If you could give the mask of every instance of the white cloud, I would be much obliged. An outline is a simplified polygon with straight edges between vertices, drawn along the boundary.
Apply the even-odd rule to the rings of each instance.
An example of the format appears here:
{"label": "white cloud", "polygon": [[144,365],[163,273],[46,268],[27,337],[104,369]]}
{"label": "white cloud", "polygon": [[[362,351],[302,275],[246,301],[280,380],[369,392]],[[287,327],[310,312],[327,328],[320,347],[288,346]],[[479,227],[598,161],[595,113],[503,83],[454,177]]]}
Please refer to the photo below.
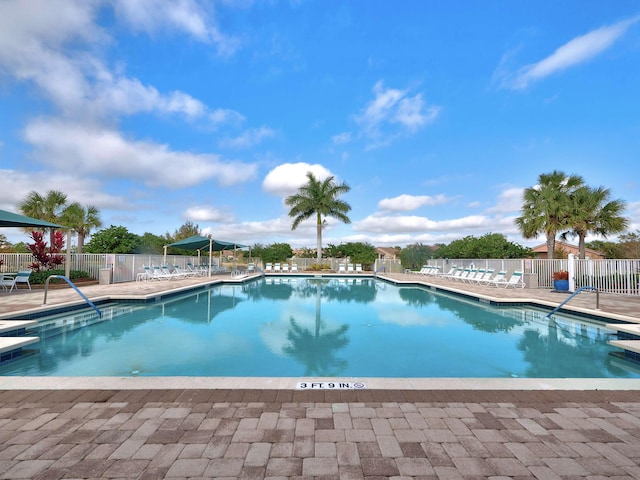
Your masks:
{"label": "white cloud", "polygon": [[394,211],[409,211],[414,210],[423,206],[432,206],[445,203],[448,201],[447,197],[443,195],[438,195],[434,197],[430,196],[419,196],[405,194],[392,198],[385,198],[378,203],[378,207],[383,210]]}
{"label": "white cloud", "polygon": [[551,55],[536,63],[524,66],[512,78],[506,77],[501,86],[515,90],[527,88],[530,84],[553,74],[582,63],[589,61],[609,48],[634,24],[640,20],[640,15],[611,25],[602,27],[580,36],[576,37],[560,47]]}
{"label": "white cloud", "polygon": [[350,142],[352,136],[351,132],[344,132],[333,136],[332,139],[333,143],[337,145],[345,144]]}
{"label": "white cloud", "polygon": [[127,140],[117,131],[104,128],[59,121],[41,119],[28,125],[24,133],[26,140],[32,144],[36,150],[34,154],[39,161],[62,171],[78,174],[96,174],[109,178],[122,178],[129,179],[152,186],[160,186],[172,188],[183,188],[213,179],[222,185],[231,185],[252,179],[256,175],[257,165],[225,161],[218,155],[173,151],[166,145],[149,142]]}
{"label": "white cloud", "polygon": [[238,40],[221,32],[215,22],[214,11],[211,5],[208,11],[203,4],[195,0],[113,0],[113,4],[117,17],[128,24],[134,29],[152,35],[159,31],[174,30],[187,34],[202,42],[215,44],[220,54],[227,55],[232,54],[239,46]]}
{"label": "white cloud", "polygon": [[243,123],[245,119],[245,117],[239,113],[233,110],[227,109],[217,109],[209,113],[209,119],[212,125],[212,126],[216,127],[220,125],[230,125],[237,126]]}
{"label": "white cloud", "polygon": [[492,227],[492,219],[486,216],[474,215],[456,219],[440,221],[434,221],[425,217],[417,216],[396,216],[372,215],[362,220],[354,223],[353,231],[363,231],[375,233],[395,233],[445,231],[451,230],[464,231],[468,231],[474,229],[484,229]]}
{"label": "white cloud", "polygon": [[[105,192],[103,184],[98,179],[86,178],[80,183],[74,175],[65,173],[35,172],[23,172],[7,169],[0,171],[0,208],[18,213],[18,204],[27,192],[34,191],[42,191],[44,185],[47,190],[58,190],[66,193],[70,202],[78,201],[83,205],[89,203],[101,209],[109,208],[127,210],[132,208],[130,199],[126,199],[119,195],[112,195]],[[23,192],[23,195],[16,196],[16,192]]]}
{"label": "white cloud", "polygon": [[311,171],[317,179],[323,180],[333,174],[320,164],[311,164],[300,162],[298,163],[287,163],[277,166],[267,174],[263,182],[263,190],[269,193],[280,196],[287,196],[296,192],[298,188],[307,182],[306,174]]}
{"label": "white cloud", "polygon": [[488,209],[487,212],[492,213],[509,213],[521,211],[522,206],[524,189],[517,187],[511,187],[513,188],[508,188],[500,193],[496,205]]}
{"label": "white cloud", "polygon": [[228,212],[208,206],[194,206],[187,209],[183,214],[183,218],[195,222],[216,222],[229,223],[234,221],[233,216]]}
{"label": "white cloud", "polygon": [[[129,78],[120,71],[112,71],[97,54],[96,47],[106,44],[112,40],[95,22],[103,3],[95,1],[73,0],[33,0],[29,2],[13,1],[0,2],[0,67],[19,81],[31,82],[37,86],[39,93],[49,100],[67,117],[95,119],[146,112],[181,114],[190,120],[209,117],[214,127],[225,121],[236,124],[241,115],[231,110],[209,110],[203,103],[184,92],[175,91],[164,94],[135,78]],[[147,22],[150,26],[160,22],[182,25],[182,30],[195,35],[200,29],[195,27],[199,15],[206,20],[197,3],[192,1],[145,0],[133,2],[115,2],[115,9],[128,12],[124,17]]]}
{"label": "white cloud", "polygon": [[432,106],[426,107],[422,94],[420,93],[412,97],[408,97],[408,92],[404,90],[385,88],[383,81],[378,81],[373,88],[375,98],[368,103],[360,114],[356,116],[356,122],[362,126],[363,132],[369,143],[367,148],[375,148],[388,145],[399,136],[415,132],[419,128],[435,121],[441,110],[440,106]]}
{"label": "white cloud", "polygon": [[250,148],[258,144],[265,139],[275,136],[275,131],[272,129],[264,126],[259,128],[249,129],[238,136],[233,138],[222,139],[219,143],[220,147],[225,148],[241,149]]}

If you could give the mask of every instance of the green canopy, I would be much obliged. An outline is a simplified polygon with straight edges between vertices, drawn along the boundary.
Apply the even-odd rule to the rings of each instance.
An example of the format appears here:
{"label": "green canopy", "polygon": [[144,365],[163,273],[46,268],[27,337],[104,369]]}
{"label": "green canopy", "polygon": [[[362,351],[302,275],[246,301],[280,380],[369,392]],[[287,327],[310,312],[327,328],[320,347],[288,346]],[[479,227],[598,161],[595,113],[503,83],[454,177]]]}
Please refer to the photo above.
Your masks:
{"label": "green canopy", "polygon": [[246,246],[240,244],[218,240],[211,239],[207,237],[199,235],[195,235],[166,246],[189,250],[199,250],[211,247],[212,252],[213,251],[232,250],[236,248],[246,248]]}
{"label": "green canopy", "polygon": [[69,227],[66,227],[41,220],[10,212],[4,210],[0,210],[0,227],[35,227],[58,228],[63,229]]}
{"label": "green canopy", "polygon": [[[211,238],[200,235],[195,235],[166,246],[188,250],[200,250],[208,248],[209,252],[209,276],[211,276],[212,266],[212,252],[216,251],[231,250],[239,248],[246,248],[247,246],[238,243],[215,240]],[[165,249],[165,257],[166,255],[166,247]]]}

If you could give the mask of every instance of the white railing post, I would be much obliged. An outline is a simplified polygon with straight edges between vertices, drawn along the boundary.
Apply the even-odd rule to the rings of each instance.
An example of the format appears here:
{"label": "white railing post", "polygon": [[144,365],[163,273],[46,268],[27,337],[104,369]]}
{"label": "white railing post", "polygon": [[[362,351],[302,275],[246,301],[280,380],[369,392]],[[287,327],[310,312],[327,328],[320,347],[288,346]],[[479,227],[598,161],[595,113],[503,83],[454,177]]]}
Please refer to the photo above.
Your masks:
{"label": "white railing post", "polygon": [[575,277],[576,273],[575,256],[574,254],[568,254],[568,263],[567,268],[569,275],[569,291],[574,293],[575,289]]}

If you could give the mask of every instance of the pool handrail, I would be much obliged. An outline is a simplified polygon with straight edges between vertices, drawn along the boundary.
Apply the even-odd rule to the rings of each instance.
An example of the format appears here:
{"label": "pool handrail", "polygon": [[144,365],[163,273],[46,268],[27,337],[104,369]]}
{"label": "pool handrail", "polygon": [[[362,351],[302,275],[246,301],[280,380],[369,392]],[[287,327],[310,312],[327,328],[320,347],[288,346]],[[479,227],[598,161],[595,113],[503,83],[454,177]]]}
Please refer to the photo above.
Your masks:
{"label": "pool handrail", "polygon": [[582,291],[586,290],[595,291],[596,293],[596,310],[600,310],[599,305],[599,291],[596,287],[590,286],[584,286],[579,288],[549,313],[545,317],[549,318],[555,313],[563,306],[573,298]]}
{"label": "pool handrail", "polygon": [[43,305],[46,305],[48,290],[49,282],[51,278],[57,278],[62,279],[78,293],[93,309],[97,312],[100,317],[102,317],[102,313],[77,287],[72,283],[70,279],[63,275],[51,275],[46,279],[45,283],[45,287]]}

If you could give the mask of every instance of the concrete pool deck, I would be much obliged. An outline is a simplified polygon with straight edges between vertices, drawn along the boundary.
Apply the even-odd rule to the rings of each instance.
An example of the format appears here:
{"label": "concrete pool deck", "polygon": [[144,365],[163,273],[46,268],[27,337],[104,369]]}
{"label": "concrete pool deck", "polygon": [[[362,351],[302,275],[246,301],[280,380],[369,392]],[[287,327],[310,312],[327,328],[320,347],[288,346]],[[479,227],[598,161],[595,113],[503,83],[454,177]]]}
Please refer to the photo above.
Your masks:
{"label": "concrete pool deck", "polygon": [[[359,379],[367,388],[357,390],[296,389],[297,381],[319,382],[327,379],[235,378],[54,378],[0,377],[0,479],[119,478],[227,478],[420,479],[537,478],[640,478],[640,379]],[[407,274],[391,274],[384,276],[398,282],[419,282],[485,298],[556,306],[567,296],[544,290],[501,289]],[[92,300],[156,296],[170,289],[190,288],[209,279],[193,279],[164,282],[141,282],[83,287],[82,292]],[[600,311],[595,311],[595,295],[584,292],[573,299],[568,307],[577,311],[640,322],[640,298],[600,295]],[[0,293],[0,319],[9,319],[18,312],[42,309],[43,291]],[[69,288],[48,291],[47,308],[78,302],[78,294]]]}

